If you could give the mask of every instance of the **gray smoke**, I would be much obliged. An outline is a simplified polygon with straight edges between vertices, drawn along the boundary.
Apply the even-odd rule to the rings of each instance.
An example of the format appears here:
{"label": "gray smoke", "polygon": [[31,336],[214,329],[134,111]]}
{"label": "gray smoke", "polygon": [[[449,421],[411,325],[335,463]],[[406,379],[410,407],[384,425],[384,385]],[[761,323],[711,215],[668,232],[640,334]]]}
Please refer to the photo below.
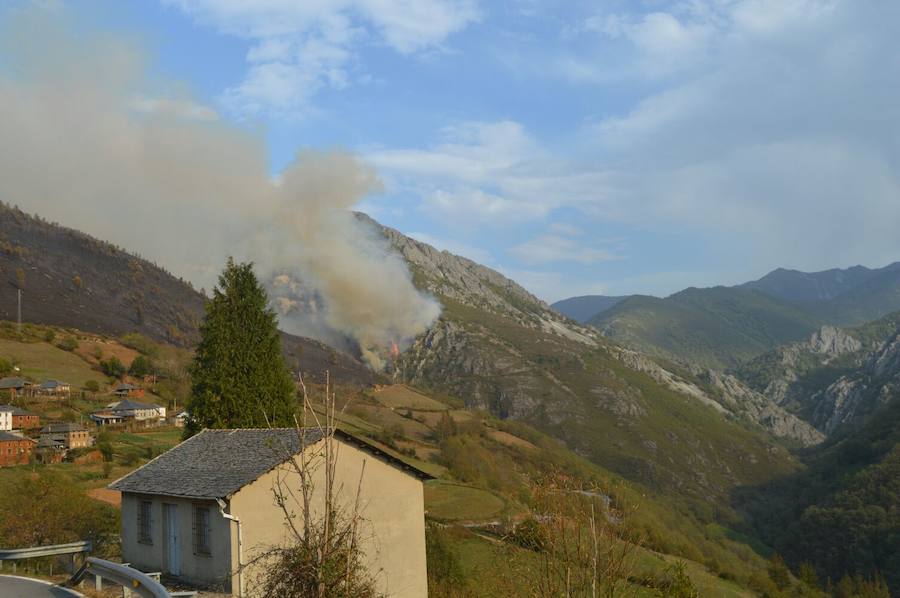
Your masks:
{"label": "gray smoke", "polygon": [[341,151],[303,151],[276,179],[269,175],[264,141],[261,134],[221,122],[214,110],[193,101],[182,85],[148,77],[146,57],[139,49],[117,37],[73,25],[70,15],[60,9],[32,8],[17,13],[0,34],[0,199],[133,250],[200,286],[211,288],[227,256],[255,261],[258,274],[268,283],[284,329],[356,348],[377,369],[394,341],[401,343],[426,330],[440,313],[438,302],[414,289],[407,266],[380,236],[357,220],[350,210],[365,195],[381,188],[375,171],[355,157]]}

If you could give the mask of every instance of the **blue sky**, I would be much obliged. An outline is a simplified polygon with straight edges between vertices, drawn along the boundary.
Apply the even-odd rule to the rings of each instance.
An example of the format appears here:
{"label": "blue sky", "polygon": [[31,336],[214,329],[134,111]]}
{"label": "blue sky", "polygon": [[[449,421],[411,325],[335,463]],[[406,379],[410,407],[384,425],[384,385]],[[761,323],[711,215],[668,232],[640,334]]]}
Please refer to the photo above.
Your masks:
{"label": "blue sky", "polygon": [[451,0],[149,0],[145,2],[84,1],[58,4],[67,8],[70,26],[84,28],[91,35],[112,34],[142,48],[156,97],[173,97],[193,107],[195,117],[225,123],[265,142],[269,173],[276,178],[302,148],[347,148],[375,167],[382,184],[358,206],[387,226],[501,270],[548,301],[580,294],[671,293],[687,286],[739,283],[781,266],[809,270],[856,265],[880,266],[900,258],[900,40],[900,4],[890,0],[613,0],[595,2]]}

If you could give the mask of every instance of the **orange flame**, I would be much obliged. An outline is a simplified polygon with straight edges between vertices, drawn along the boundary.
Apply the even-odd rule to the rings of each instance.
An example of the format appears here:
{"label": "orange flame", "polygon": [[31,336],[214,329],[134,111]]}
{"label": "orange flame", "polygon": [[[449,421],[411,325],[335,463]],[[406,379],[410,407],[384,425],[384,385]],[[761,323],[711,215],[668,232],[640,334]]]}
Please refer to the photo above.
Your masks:
{"label": "orange flame", "polygon": [[395,360],[399,358],[400,352],[399,347],[395,341],[391,339],[391,349],[390,353],[393,360]]}

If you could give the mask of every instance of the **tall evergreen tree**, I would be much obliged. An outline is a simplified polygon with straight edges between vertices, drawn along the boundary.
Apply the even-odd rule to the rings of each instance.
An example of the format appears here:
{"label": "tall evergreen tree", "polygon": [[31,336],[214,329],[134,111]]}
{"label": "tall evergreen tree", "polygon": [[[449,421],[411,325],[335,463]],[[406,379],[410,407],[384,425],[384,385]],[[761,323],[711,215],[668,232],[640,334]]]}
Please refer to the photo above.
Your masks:
{"label": "tall evergreen tree", "polygon": [[201,338],[191,370],[192,396],[188,406],[189,417],[185,431],[186,438],[205,428],[265,427],[268,423],[277,426],[292,425],[295,403],[295,387],[283,359],[275,314],[268,306],[268,298],[253,272],[251,263],[236,264],[230,257],[211,299],[206,306],[206,313],[200,328]]}

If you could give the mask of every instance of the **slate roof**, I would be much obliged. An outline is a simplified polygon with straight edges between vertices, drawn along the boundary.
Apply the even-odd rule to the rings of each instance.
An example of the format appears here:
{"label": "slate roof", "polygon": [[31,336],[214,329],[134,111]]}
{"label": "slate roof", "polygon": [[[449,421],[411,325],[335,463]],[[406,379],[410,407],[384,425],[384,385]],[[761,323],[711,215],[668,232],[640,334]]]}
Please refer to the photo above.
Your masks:
{"label": "slate roof", "polygon": [[24,441],[35,442],[28,438],[21,436],[5,431],[0,431],[0,442],[5,441]]}
{"label": "slate roof", "polygon": [[20,388],[24,387],[27,383],[23,378],[17,377],[6,377],[1,379],[0,380],[0,389],[5,389]]}
{"label": "slate roof", "polygon": [[[301,444],[297,430],[292,428],[269,429],[205,430],[151,461],[142,467],[109,485],[113,489],[125,492],[206,499],[227,498],[248,484],[287,460],[288,456],[299,452]],[[431,475],[416,468],[365,441],[338,429],[334,434],[345,441],[358,446],[421,479],[431,479]],[[322,430],[309,428],[305,432],[305,444],[310,445],[324,437]]]}
{"label": "slate roof", "polygon": [[139,388],[128,383],[120,383],[115,387],[114,392],[122,392],[135,390]]}
{"label": "slate roof", "polygon": [[153,409],[159,409],[159,406],[152,404],[147,404],[129,400],[126,399],[116,404],[112,409],[114,411],[130,410]]}
{"label": "slate roof", "polygon": [[[300,436],[295,428],[282,429],[205,430],[163,454],[126,476],[110,484],[110,488],[126,492],[209,499],[226,498],[300,451]],[[306,429],[306,444],[315,443],[323,437],[321,430]]]}
{"label": "slate roof", "polygon": [[78,423],[56,423],[54,424],[50,424],[46,426],[41,430],[41,434],[50,433],[58,433],[82,431],[86,431],[88,429]]}
{"label": "slate roof", "polygon": [[57,380],[47,380],[40,385],[40,389],[48,390],[57,388],[61,386],[69,386],[68,383]]}
{"label": "slate roof", "polygon": [[12,405],[0,405],[0,411],[11,412],[15,416],[32,416],[37,415],[34,413]]}

